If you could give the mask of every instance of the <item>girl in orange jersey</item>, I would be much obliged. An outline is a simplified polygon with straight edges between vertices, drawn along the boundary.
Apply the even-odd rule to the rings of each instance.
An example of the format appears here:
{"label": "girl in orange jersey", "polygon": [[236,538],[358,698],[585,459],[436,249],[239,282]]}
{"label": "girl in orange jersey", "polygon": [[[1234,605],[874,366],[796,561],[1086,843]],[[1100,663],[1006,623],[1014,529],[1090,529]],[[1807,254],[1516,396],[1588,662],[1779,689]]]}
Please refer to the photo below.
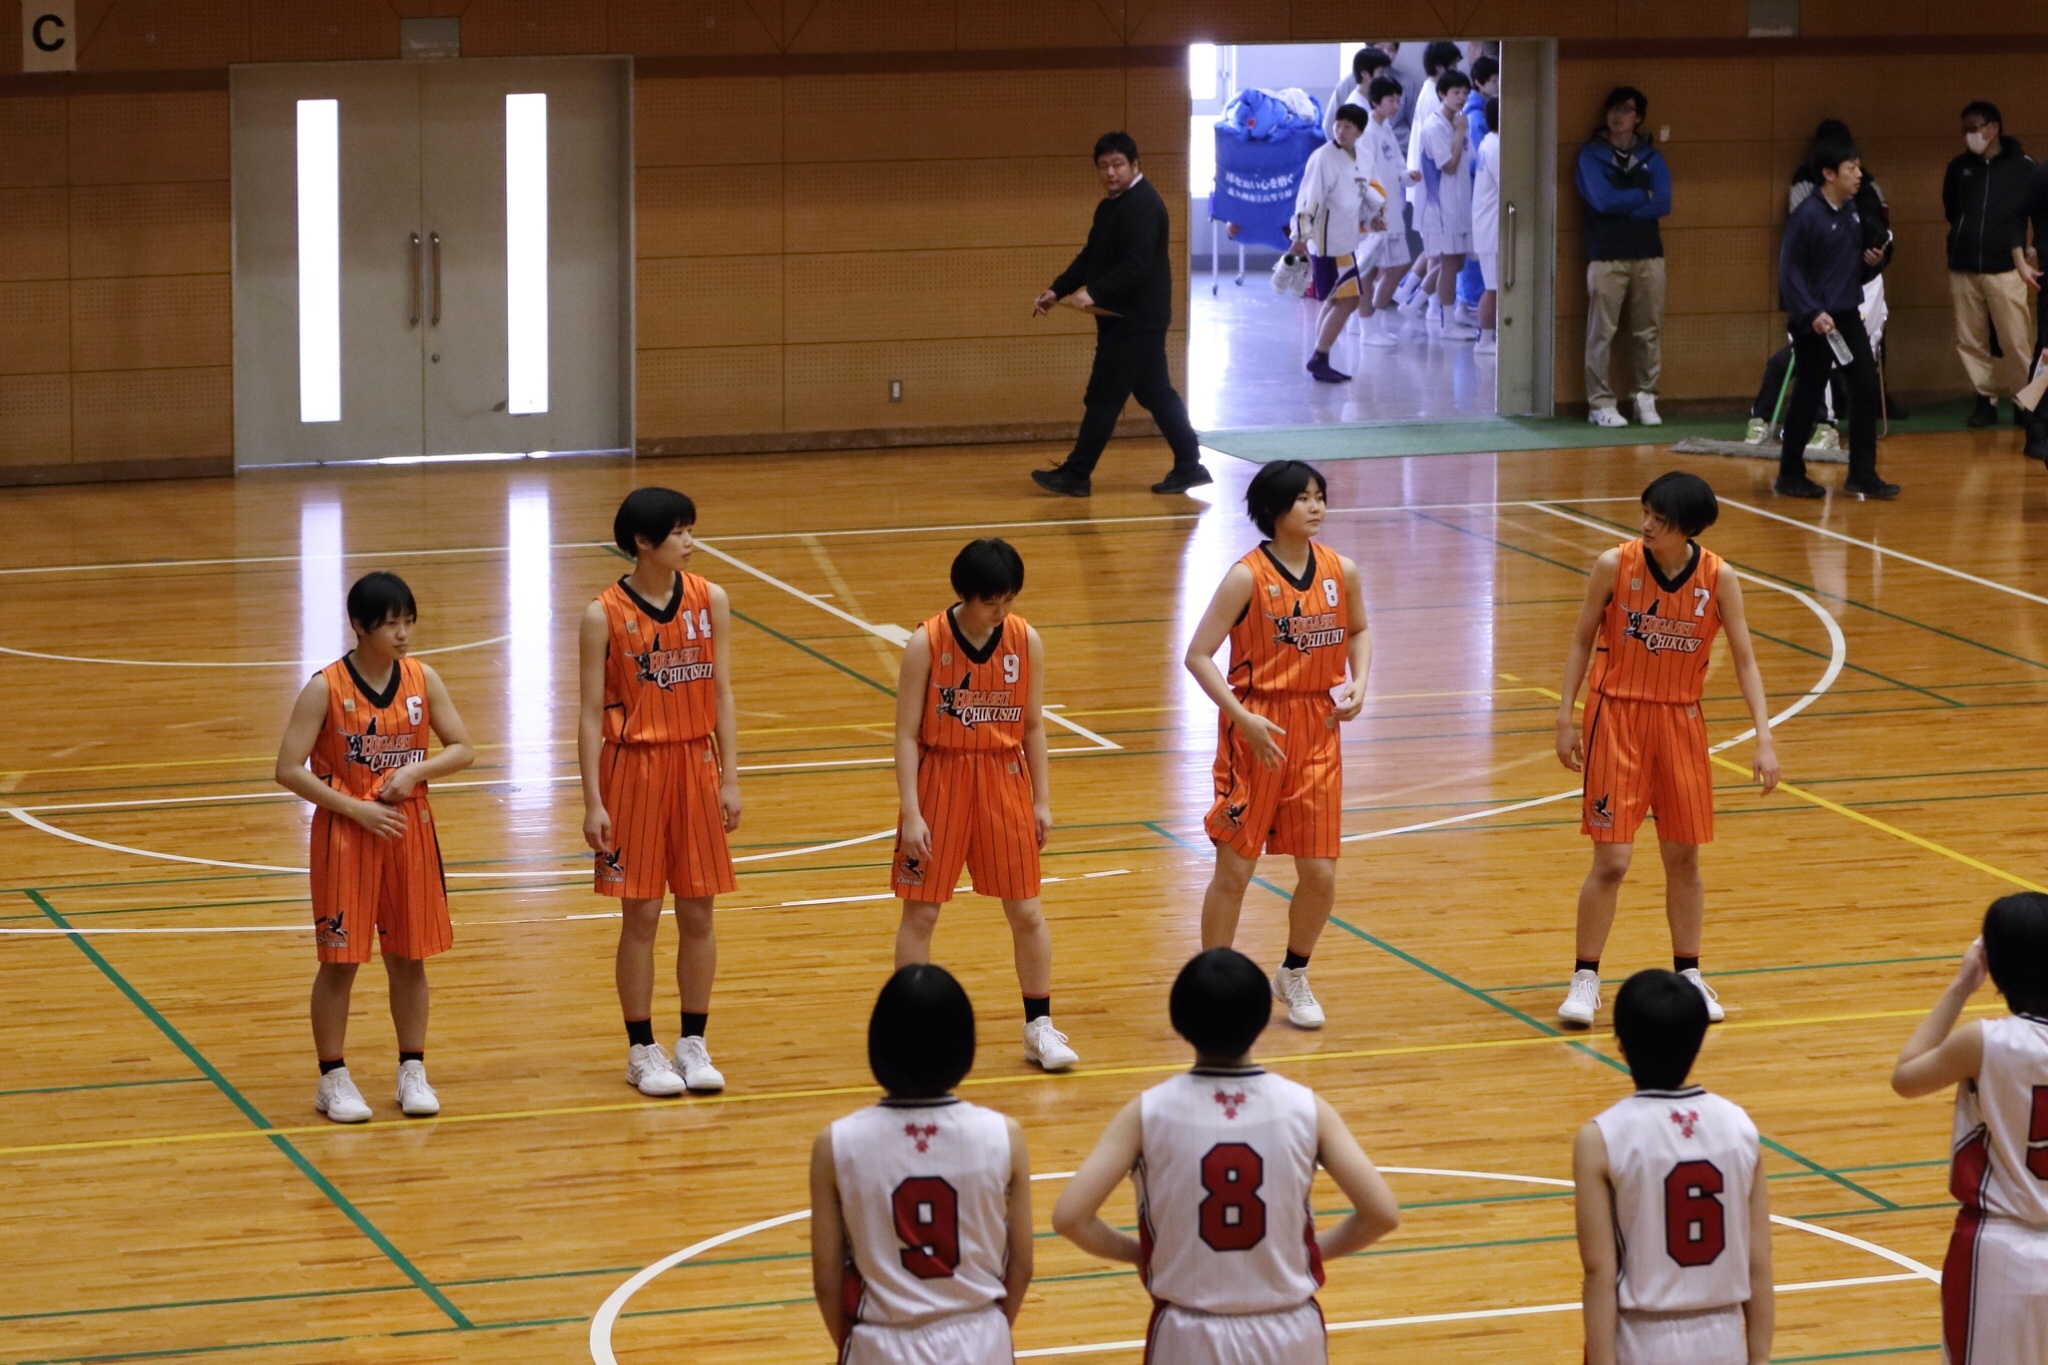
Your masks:
{"label": "girl in orange jersey", "polygon": [[[1183,662],[1220,711],[1214,804],[1204,824],[1218,855],[1203,907],[1203,949],[1232,946],[1244,895],[1262,852],[1289,854],[1296,860],[1297,885],[1290,902],[1287,953],[1272,979],[1273,990],[1297,1028],[1321,1028],[1325,1017],[1307,981],[1307,963],[1334,904],[1336,862],[1340,852],[1342,781],[1339,723],[1355,718],[1362,708],[1371,652],[1365,610],[1354,561],[1312,541],[1325,515],[1326,484],[1320,472],[1302,461],[1280,461],[1261,467],[1246,490],[1247,513],[1268,539],[1231,567],[1199,623]],[[1213,656],[1227,637],[1231,647],[1229,676],[1219,671]]]}
{"label": "girl in orange jersey", "polygon": [[[589,604],[580,627],[579,763],[585,804],[584,836],[595,853],[595,891],[621,900],[622,920],[614,973],[629,1043],[626,1082],[651,1097],[723,1089],[725,1079],[712,1063],[704,1041],[716,964],[712,900],[737,886],[726,836],[737,828],[741,812],[735,718],[728,659],[729,607],[725,590],[686,570],[694,551],[695,506],[687,495],[662,487],[630,492],[614,517],[614,541],[636,566]],[[674,893],[679,937],[676,973],[681,1001],[681,1030],[673,1057],[655,1039],[652,1026],[653,954],[665,891]]]}
{"label": "girl in orange jersey", "polygon": [[899,835],[892,863],[892,888],[904,903],[894,954],[897,967],[927,963],[941,905],[950,900],[963,868],[977,893],[1000,898],[1010,926],[1025,1013],[1024,1059],[1049,1071],[1067,1070],[1079,1059],[1050,1018],[1051,944],[1040,901],[1040,853],[1052,826],[1042,707],[1043,648],[1037,632],[1011,610],[1025,577],[1018,551],[1000,539],[981,539],[961,549],[949,574],[959,602],[918,626],[906,647],[897,693],[896,769],[900,806]]}
{"label": "girl in orange jersey", "polygon": [[[310,890],[319,963],[311,998],[311,1020],[320,1073],[314,1108],[335,1122],[360,1123],[372,1117],[343,1060],[352,984],[360,964],[369,960],[373,928],[381,944],[399,1050],[396,1101],[407,1116],[432,1116],[440,1107],[423,1067],[430,998],[423,960],[453,945],[440,852],[426,783],[465,769],[475,757],[465,728],[435,670],[407,656],[417,610],[413,593],[397,575],[374,571],[352,585],[345,604],[358,644],[347,655],[313,675],[299,696],[279,747],[275,780],[316,806],[311,828]],[[444,745],[439,754],[428,757],[428,730]]]}
{"label": "girl in orange jersey", "polygon": [[[1585,773],[1581,830],[1593,840],[1594,858],[1578,899],[1575,969],[1558,1018],[1567,1025],[1590,1026],[1601,1003],[1599,961],[1614,918],[1619,887],[1630,864],[1635,836],[1644,816],[1653,812],[1666,879],[1666,906],[1676,970],[1702,992],[1712,1023],[1724,1018],[1723,1008],[1698,971],[1705,899],[1699,868],[1699,846],[1713,839],[1711,768],[1701,703],[1713,636],[1725,628],[1736,677],[1757,736],[1752,775],[1767,795],[1780,780],[1765,696],[1746,625],[1740,584],[1717,556],[1692,540],[1718,519],[1718,503],[1710,486],[1696,475],[1671,471],[1651,482],[1641,497],[1641,537],[1605,551],[1595,563],[1568,657],[1556,725],[1556,753],[1569,770]],[[1573,705],[1591,666],[1583,739]]]}

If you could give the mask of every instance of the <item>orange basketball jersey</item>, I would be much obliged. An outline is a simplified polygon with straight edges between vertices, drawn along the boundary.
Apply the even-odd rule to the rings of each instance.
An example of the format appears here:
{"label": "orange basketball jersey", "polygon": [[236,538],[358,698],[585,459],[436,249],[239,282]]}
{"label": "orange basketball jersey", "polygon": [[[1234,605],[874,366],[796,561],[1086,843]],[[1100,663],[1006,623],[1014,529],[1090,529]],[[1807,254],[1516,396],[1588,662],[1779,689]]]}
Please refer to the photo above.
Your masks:
{"label": "orange basketball jersey", "polygon": [[1327,693],[1344,681],[1347,666],[1348,602],[1339,555],[1323,545],[1311,544],[1312,558],[1304,578],[1296,579],[1276,559],[1266,543],[1241,558],[1253,575],[1253,598],[1229,634],[1231,661],[1227,680],[1240,698],[1248,694]]}
{"label": "orange basketball jersey", "polygon": [[1710,645],[1720,626],[1719,578],[1723,567],[1721,557],[1694,544],[1692,563],[1675,578],[1666,579],[1639,539],[1622,543],[1614,591],[1606,611],[1591,670],[1590,689],[1609,697],[1689,705],[1700,701],[1710,657]]}
{"label": "orange basketball jersey", "polygon": [[658,611],[637,594],[624,577],[600,593],[608,630],[605,676],[604,739],[612,743],[669,743],[698,739],[713,732],[716,724],[716,694],[709,582],[698,575],[680,573],[667,607]]}
{"label": "orange basketball jersey", "polygon": [[951,608],[922,624],[931,654],[931,671],[919,734],[920,747],[964,751],[1018,751],[1022,749],[1030,676],[1028,624],[1022,617],[1011,613],[978,651],[970,647],[955,622]]}
{"label": "orange basketball jersey", "polygon": [[[346,656],[323,668],[329,692],[327,715],[311,753],[311,768],[316,777],[349,796],[363,800],[374,799],[387,773],[426,758],[430,721],[423,666],[412,658],[400,658],[384,692],[373,692]],[[408,800],[424,798],[426,785],[416,785]]]}

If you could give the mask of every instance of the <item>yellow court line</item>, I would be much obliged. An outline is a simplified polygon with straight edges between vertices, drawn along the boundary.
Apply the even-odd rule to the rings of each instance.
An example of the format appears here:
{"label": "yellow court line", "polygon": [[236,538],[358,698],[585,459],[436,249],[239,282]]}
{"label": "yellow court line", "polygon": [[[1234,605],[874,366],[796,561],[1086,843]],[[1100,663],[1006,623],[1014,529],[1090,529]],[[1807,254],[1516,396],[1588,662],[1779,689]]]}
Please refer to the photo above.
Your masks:
{"label": "yellow court line", "polygon": [[[1541,687],[1522,686],[1497,688],[1418,692],[1402,694],[1373,693],[1368,695],[1367,702],[1497,695],[1519,692],[1534,692],[1555,698],[1557,694]],[[1185,707],[1172,705],[1106,709],[1062,710],[1061,714],[1073,717],[1155,714],[1190,709]]]}
{"label": "yellow court line", "polygon": [[[683,1112],[705,1106],[875,1094],[873,1084],[776,1091],[692,1096],[687,1104],[645,1100],[441,1116],[433,1119],[391,1119],[344,1126],[327,1122],[287,1127],[233,1129],[0,1147],[0,1157],[121,1149],[385,1130],[420,1131],[442,1126],[631,1112]],[[1257,1060],[1266,1065],[1403,1057],[1613,1040],[1612,1032],[1520,1036],[1495,1039],[1263,1056]],[[959,1088],[1002,1086],[1181,1072],[1189,1065],[1184,1061],[1092,1068],[1062,1075],[1037,1072],[965,1079]],[[1925,1016],[1924,1008],[1781,1019],[1723,1022],[1713,1032],[1789,1029],[1841,1023]],[[1997,1010],[1999,1005],[1990,1003],[1968,1007],[1967,1012]]]}
{"label": "yellow court line", "polygon": [[[1777,789],[1811,804],[1887,834],[2025,890],[2048,893],[2048,888],[1956,850],[1781,780]],[[1712,761],[1719,766],[1747,777],[1752,776],[1752,769],[1733,762],[1719,755],[1711,755]]]}

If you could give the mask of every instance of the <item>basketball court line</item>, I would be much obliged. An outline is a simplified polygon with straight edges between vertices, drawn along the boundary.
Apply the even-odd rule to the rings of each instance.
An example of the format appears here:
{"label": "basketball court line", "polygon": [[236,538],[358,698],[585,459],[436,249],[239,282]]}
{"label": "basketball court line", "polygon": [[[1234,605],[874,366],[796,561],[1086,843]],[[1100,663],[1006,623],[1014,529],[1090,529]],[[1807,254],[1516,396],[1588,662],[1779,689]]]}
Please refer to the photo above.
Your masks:
{"label": "basketball court line", "polygon": [[1723,497],[1718,500],[1723,505],[1732,506],[1760,517],[1797,527],[1811,533],[1845,543],[1983,587],[2048,607],[2048,596],[2041,596],[2007,584],[1975,575],[1943,564],[1794,518],[1760,508],[1734,499]]}
{"label": "basketball court line", "polygon": [[[251,668],[304,667],[308,661],[298,659],[255,661],[142,660],[61,655],[0,646],[0,654],[47,661],[102,665],[160,668]],[[511,637],[508,633],[470,642],[408,652],[408,657],[426,657],[476,649],[503,642]]]}

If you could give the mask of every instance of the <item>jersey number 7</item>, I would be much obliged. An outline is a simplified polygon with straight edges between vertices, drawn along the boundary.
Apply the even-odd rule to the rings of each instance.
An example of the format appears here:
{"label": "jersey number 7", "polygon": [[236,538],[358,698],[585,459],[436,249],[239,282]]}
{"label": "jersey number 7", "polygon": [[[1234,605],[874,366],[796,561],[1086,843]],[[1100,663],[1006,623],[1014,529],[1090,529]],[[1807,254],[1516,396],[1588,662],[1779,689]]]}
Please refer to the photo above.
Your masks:
{"label": "jersey number 7", "polygon": [[901,1182],[892,1193],[892,1210],[897,1235],[904,1244],[899,1253],[904,1268],[919,1279],[951,1278],[960,1262],[957,1191],[941,1177],[912,1177]]}
{"label": "jersey number 7", "polygon": [[1711,1161],[1691,1160],[1678,1163],[1667,1176],[1664,1186],[1667,1254],[1681,1267],[1697,1267],[1711,1264],[1726,1249],[1725,1209],[1718,1197],[1724,1188],[1724,1176]]}

